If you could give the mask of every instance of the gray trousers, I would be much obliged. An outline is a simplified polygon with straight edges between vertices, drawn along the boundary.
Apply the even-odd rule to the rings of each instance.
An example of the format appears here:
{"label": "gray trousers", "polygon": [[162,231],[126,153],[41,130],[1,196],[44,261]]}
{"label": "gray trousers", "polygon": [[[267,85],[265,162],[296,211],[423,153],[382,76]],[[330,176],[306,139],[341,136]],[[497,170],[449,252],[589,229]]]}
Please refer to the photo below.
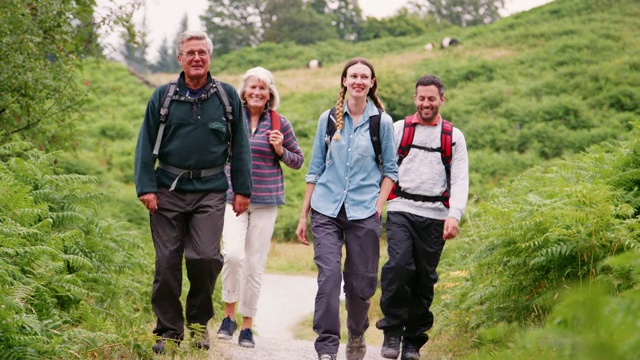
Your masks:
{"label": "gray trousers", "polygon": [[[343,207],[336,218],[325,216],[315,211],[311,212],[311,228],[314,240],[314,259],[318,269],[318,291],[316,295],[313,328],[318,335],[314,345],[318,354],[337,354],[339,348],[340,332],[339,305],[340,287],[343,274],[347,314],[347,328],[352,335],[363,335],[369,326],[368,312],[371,298],[376,291],[379,259],[381,222],[376,214],[366,219],[348,221]],[[342,244],[346,244],[346,255],[343,273],[341,269]]]}
{"label": "gray trousers", "polygon": [[185,257],[187,275],[191,285],[186,300],[186,316],[187,324],[199,324],[205,326],[214,315],[212,297],[215,283],[223,264],[223,260],[220,250],[220,238],[222,233],[226,196],[225,192],[182,193],[162,188],[158,190],[158,210],[150,216],[150,224],[155,250],[155,271],[152,296],[152,306],[157,318],[157,323],[153,333],[161,337],[175,339],[184,339],[184,321],[185,317],[180,299],[182,287],[182,258]]}

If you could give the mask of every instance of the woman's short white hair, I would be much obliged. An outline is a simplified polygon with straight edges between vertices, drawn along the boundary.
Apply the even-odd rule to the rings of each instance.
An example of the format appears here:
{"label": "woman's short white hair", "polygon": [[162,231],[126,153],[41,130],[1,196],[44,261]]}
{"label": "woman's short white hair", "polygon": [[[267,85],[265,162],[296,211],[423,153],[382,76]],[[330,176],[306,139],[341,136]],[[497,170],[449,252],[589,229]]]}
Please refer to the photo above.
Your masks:
{"label": "woman's short white hair", "polygon": [[266,84],[270,94],[269,103],[268,105],[271,110],[276,110],[278,106],[280,101],[279,96],[274,80],[272,73],[268,70],[262,67],[255,67],[248,70],[242,77],[241,89],[239,94],[242,101],[246,102],[245,94],[248,81],[252,78],[254,78]]}

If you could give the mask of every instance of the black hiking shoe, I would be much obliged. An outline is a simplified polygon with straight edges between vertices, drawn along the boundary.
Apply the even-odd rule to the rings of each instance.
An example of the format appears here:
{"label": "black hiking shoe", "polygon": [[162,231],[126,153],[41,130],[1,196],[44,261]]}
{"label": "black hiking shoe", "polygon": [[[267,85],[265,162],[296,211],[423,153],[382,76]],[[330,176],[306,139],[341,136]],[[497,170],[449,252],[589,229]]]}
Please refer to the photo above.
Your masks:
{"label": "black hiking shoe", "polygon": [[385,334],[384,337],[383,344],[381,348],[381,356],[387,359],[397,359],[400,354],[400,350],[401,338],[400,336],[390,335]]}
{"label": "black hiking shoe", "polygon": [[419,348],[416,346],[412,344],[405,342],[402,347],[402,351],[401,360],[420,360]]}
{"label": "black hiking shoe", "polygon": [[210,346],[209,334],[208,330],[203,331],[205,332],[195,332],[194,335],[195,342],[194,345],[197,348],[205,350],[209,350]]}
{"label": "black hiking shoe", "polygon": [[255,343],[253,337],[252,331],[250,328],[246,328],[241,330],[239,335],[238,342],[239,345],[246,348],[253,348],[255,347]]}
{"label": "black hiking shoe", "polygon": [[229,316],[228,316],[223,319],[219,329],[217,332],[217,338],[227,340],[232,339],[233,335],[237,328],[237,324],[236,321],[231,320]]}
{"label": "black hiking shoe", "polygon": [[157,340],[157,341],[153,346],[152,344],[152,349],[154,353],[162,355],[165,354],[166,351],[165,346],[165,341],[163,340]]}

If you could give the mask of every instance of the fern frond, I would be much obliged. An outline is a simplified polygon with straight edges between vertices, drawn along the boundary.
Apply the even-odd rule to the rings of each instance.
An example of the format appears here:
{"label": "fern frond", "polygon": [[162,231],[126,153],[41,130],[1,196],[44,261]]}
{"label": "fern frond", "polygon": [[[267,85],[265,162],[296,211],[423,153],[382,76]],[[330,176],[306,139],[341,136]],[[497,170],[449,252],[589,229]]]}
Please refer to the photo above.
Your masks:
{"label": "fern frond", "polygon": [[59,186],[76,186],[80,184],[99,184],[98,178],[94,176],[74,174],[59,174],[57,175],[48,175],[44,176],[44,180],[48,183],[54,183]]}
{"label": "fern frond", "polygon": [[88,271],[95,269],[92,263],[83,256],[75,255],[63,255],[63,260],[67,262],[69,266],[73,268],[73,271],[87,270]]}
{"label": "fern frond", "polygon": [[54,222],[54,225],[59,227],[62,226],[68,226],[84,222],[86,218],[85,216],[77,212],[51,212],[49,215]]}
{"label": "fern frond", "polygon": [[0,155],[5,156],[9,155],[10,156],[16,156],[25,151],[32,148],[33,146],[31,143],[23,141],[18,141],[14,142],[0,144]]}

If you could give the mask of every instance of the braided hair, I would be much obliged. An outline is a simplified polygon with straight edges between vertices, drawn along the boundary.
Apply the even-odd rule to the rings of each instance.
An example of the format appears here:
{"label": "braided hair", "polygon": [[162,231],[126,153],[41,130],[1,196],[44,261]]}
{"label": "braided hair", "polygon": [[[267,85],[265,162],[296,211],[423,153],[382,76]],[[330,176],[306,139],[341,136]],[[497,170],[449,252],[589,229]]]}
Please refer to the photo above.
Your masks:
{"label": "braided hair", "polygon": [[358,64],[362,64],[368,67],[371,72],[371,77],[374,81],[372,86],[369,90],[367,95],[381,111],[384,111],[384,107],[376,92],[377,90],[377,80],[373,66],[366,58],[358,57],[350,60],[346,63],[343,69],[340,82],[341,89],[339,95],[336,105],[336,131],[333,140],[340,140],[340,132],[344,123],[343,117],[344,113],[344,102],[347,90],[343,83],[346,78],[348,69],[354,65]]}

